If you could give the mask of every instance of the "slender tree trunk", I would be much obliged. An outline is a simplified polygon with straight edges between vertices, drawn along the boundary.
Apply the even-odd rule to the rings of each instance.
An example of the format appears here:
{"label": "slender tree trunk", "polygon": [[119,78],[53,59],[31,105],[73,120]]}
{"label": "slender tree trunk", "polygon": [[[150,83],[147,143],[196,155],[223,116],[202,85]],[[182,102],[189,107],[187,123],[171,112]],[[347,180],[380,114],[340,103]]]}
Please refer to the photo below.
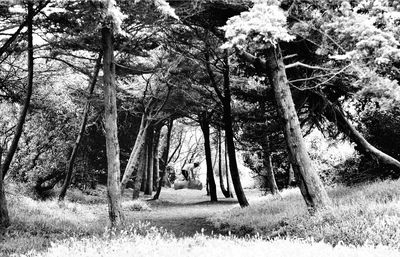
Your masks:
{"label": "slender tree trunk", "polygon": [[170,146],[171,133],[172,131],[173,121],[174,120],[170,119],[167,126],[167,134],[164,142],[163,143],[164,147],[163,148],[161,159],[161,163],[160,167],[161,171],[160,178],[159,178],[157,191],[153,198],[153,200],[158,200],[161,192],[162,186],[164,186],[164,182],[166,175],[167,177],[166,171],[168,164],[168,158]]}
{"label": "slender tree trunk", "polygon": [[277,186],[275,177],[273,169],[271,154],[268,149],[264,149],[264,161],[263,159],[265,170],[266,168],[266,173],[268,180],[271,193],[273,195],[279,194],[278,186]]}
{"label": "slender tree trunk", "polygon": [[143,156],[142,163],[143,167],[141,173],[142,171],[142,175],[143,173],[140,189],[140,191],[144,192],[146,191],[147,179],[148,171],[147,173],[148,165],[148,138],[146,135],[145,143],[146,141],[145,146],[143,150],[144,154]]}
{"label": "slender tree trunk", "polygon": [[317,210],[326,208],[330,206],[331,202],[317,173],[312,164],[305,145],[304,140],[302,135],[298,118],[295,108],[285,72],[285,68],[279,46],[266,49],[266,64],[267,68],[266,72],[275,93],[275,97],[278,107],[280,113],[284,122],[284,129],[286,141],[291,155],[293,166],[305,188],[302,192],[308,208],[311,213]]}
{"label": "slender tree trunk", "polygon": [[212,167],[212,160],[210,142],[210,131],[208,119],[206,112],[202,116],[200,123],[204,138],[204,144],[206,160],[207,172],[208,181],[210,194],[211,202],[216,202],[217,200],[216,186]]}
{"label": "slender tree trunk", "polygon": [[33,18],[34,14],[33,5],[33,1],[28,1],[27,6],[28,6],[27,23],[28,31],[27,29],[28,39],[28,72],[28,78],[26,90],[26,97],[22,108],[19,117],[18,122],[15,128],[15,133],[12,141],[5,158],[4,162],[2,166],[2,178],[4,178],[9,170],[12,160],[18,147],[18,143],[21,136],[29,107],[32,94],[33,85],[34,69],[33,44]]}
{"label": "slender tree trunk", "polygon": [[153,152],[154,146],[153,148],[154,140],[154,127],[152,124],[149,128],[148,138],[147,149],[147,174],[146,178],[145,195],[152,195],[153,187],[153,177],[154,169],[153,171],[154,165],[154,154],[153,156],[154,150]]}
{"label": "slender tree trunk", "polygon": [[[89,114],[90,108],[90,99],[88,99],[85,105],[82,119],[80,129],[71,153],[70,153],[67,164],[66,174],[59,196],[58,201],[64,201],[65,196],[68,188],[70,184],[73,173],[74,164],[80,144],[85,130]],[[102,54],[100,54],[96,62],[94,71],[91,79],[89,83],[89,97],[91,97],[93,93],[95,86],[97,82],[97,79],[101,65]]]}
{"label": "slender tree trunk", "polygon": [[209,196],[210,196],[210,191],[209,176],[208,178],[209,174],[207,172],[206,177],[206,195]]}
{"label": "slender tree trunk", "polygon": [[115,69],[113,53],[113,27],[111,24],[110,27],[102,27],[102,35],[104,59],[103,64],[104,95],[105,115],[106,147],[108,168],[107,187],[109,217],[112,227],[118,227],[123,224],[123,216],[121,204],[120,170],[119,147],[118,137],[117,118],[116,90],[115,77]]}
{"label": "slender tree trunk", "polygon": [[133,190],[132,199],[138,199],[140,194],[143,178],[146,171],[146,153],[145,148],[142,148],[139,153],[140,159],[140,160],[137,167],[135,175],[134,182]]}
{"label": "slender tree trunk", "polygon": [[249,206],[248,202],[241,184],[239,171],[237,166],[235,144],[234,146],[233,124],[231,114],[232,113],[231,108],[231,99],[229,71],[228,59],[226,55],[226,60],[225,60],[227,64],[224,73],[224,93],[223,106],[224,112],[223,116],[224,120],[225,138],[227,146],[231,176],[233,185],[235,190],[236,196],[241,207]]}
{"label": "slender tree trunk", "polygon": [[[4,181],[2,176],[2,170],[0,167],[0,230],[9,226],[10,225],[10,221],[8,213],[7,203],[5,194],[4,185]],[[1,168],[2,160],[2,149],[0,145],[0,166]]]}
{"label": "slender tree trunk", "polygon": [[230,194],[225,188],[223,179],[222,168],[222,155],[221,132],[222,131],[218,130],[218,163],[219,179],[220,187],[222,192],[225,197],[226,198],[230,198]]}
{"label": "slender tree trunk", "polygon": [[131,153],[126,167],[124,173],[121,183],[121,193],[122,195],[124,191],[128,182],[132,175],[133,174],[137,174],[138,172],[138,168],[140,161],[141,152],[145,146],[145,139],[147,134],[148,128],[147,113],[146,115],[146,111],[142,116],[139,132],[135,141],[135,143]]}
{"label": "slender tree trunk", "polygon": [[227,147],[226,140],[225,143],[224,154],[225,166],[226,180],[227,186],[227,190],[230,196],[230,198],[233,198],[233,195],[230,189],[229,172],[228,162]]}
{"label": "slender tree trunk", "polygon": [[158,125],[155,128],[154,136],[153,153],[153,191],[156,191],[157,189],[158,182],[159,178],[159,171],[160,173],[159,164],[159,158],[160,142],[160,138],[161,130],[162,126]]}

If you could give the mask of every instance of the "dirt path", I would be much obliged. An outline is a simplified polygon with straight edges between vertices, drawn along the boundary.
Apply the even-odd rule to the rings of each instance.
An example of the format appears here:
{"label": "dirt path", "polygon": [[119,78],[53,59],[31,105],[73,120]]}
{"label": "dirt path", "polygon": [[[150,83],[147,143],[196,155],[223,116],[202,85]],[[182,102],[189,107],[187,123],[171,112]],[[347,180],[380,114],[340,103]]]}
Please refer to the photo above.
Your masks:
{"label": "dirt path", "polygon": [[[198,233],[203,233],[207,235],[216,234],[220,233],[207,218],[209,218],[216,214],[239,206],[236,199],[219,198],[217,203],[213,203],[209,202],[209,196],[205,195],[205,191],[189,190],[185,189],[176,191],[172,189],[163,189],[160,199],[155,201],[148,200],[147,203],[153,211],[135,212],[128,215],[137,221],[148,221],[154,226],[163,228],[179,237],[186,236],[192,236]],[[143,200],[147,200],[144,196]]]}

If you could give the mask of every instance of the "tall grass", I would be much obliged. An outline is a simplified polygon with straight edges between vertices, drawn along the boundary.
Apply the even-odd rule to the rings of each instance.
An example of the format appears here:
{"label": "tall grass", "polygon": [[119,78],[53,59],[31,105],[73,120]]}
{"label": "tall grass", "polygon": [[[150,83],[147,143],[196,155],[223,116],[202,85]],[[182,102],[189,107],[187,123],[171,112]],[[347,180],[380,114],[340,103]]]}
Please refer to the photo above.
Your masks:
{"label": "tall grass", "polygon": [[268,237],[281,236],[295,238],[312,238],[316,241],[321,241],[335,245],[341,244],[350,245],[386,245],[400,250],[400,180],[379,182],[351,188],[345,187],[337,187],[330,190],[329,194],[333,200],[334,205],[332,209],[317,213],[311,217],[306,211],[303,201],[297,190],[288,191],[283,193],[283,201],[275,200],[271,197],[267,197],[263,200],[252,204],[248,209],[234,209],[211,219],[214,224],[222,229],[241,236],[258,234]]}
{"label": "tall grass", "polygon": [[[82,239],[78,239],[72,238],[54,243],[50,248],[43,252],[31,251],[24,255],[32,257],[74,257],[78,256],[83,257],[95,256],[106,257],[126,257],[130,256],[141,257],[163,256],[168,257],[201,257],[205,256],[212,257],[222,256],[239,257],[247,256],[258,257],[270,256],[283,257],[302,257],[325,256],[339,257],[343,256],[350,257],[354,256],[373,257],[384,256],[390,257],[399,255],[398,251],[389,249],[381,246],[373,248],[371,247],[347,247],[340,245],[334,247],[324,243],[318,243],[307,241],[283,239],[268,241],[256,237],[250,238],[224,237],[225,236],[213,237],[208,237],[198,233],[195,237],[177,238],[167,233],[151,227],[137,229],[136,227],[132,227],[122,232],[111,236],[107,233],[100,237],[94,237]],[[148,231],[144,234],[138,231]]]}
{"label": "tall grass", "polygon": [[338,187],[329,191],[334,203],[333,208],[310,217],[306,210],[304,202],[297,189],[282,191],[282,200],[269,196],[253,199],[250,207],[245,209],[235,208],[225,211],[212,219],[215,225],[236,235],[208,237],[200,233],[193,237],[178,238],[167,232],[133,220],[137,215],[128,216],[130,212],[140,210],[144,220],[151,209],[146,203],[139,201],[127,201],[122,205],[127,215],[127,224],[133,224],[118,233],[106,230],[108,220],[107,213],[107,205],[95,197],[82,196],[75,192],[71,199],[61,206],[55,200],[37,201],[17,194],[9,195],[9,203],[12,226],[4,235],[3,241],[0,240],[0,256],[61,256],[65,257],[88,256],[172,256],[176,257],[191,256],[286,256],[294,257],[309,256],[400,256],[400,181],[385,181],[352,188]]}

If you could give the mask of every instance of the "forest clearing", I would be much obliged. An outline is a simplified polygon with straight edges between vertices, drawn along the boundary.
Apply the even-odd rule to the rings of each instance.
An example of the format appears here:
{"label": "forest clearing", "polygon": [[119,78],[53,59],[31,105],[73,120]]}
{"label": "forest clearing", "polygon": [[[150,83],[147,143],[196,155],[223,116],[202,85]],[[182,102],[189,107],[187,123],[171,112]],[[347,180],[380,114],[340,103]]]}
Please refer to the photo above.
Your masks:
{"label": "forest clearing", "polygon": [[400,256],[400,61],[400,0],[390,0],[94,0],[0,0],[0,256],[277,256]]}

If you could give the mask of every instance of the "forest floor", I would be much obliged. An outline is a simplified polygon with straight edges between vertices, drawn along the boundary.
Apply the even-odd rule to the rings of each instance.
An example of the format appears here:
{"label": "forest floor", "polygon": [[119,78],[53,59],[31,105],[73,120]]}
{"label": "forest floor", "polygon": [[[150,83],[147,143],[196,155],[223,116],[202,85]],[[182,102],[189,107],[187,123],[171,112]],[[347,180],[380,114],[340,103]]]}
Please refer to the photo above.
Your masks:
{"label": "forest floor", "polygon": [[[150,222],[151,226],[161,227],[179,237],[192,236],[199,232],[205,235],[220,234],[227,234],[226,231],[219,231],[214,225],[210,218],[218,215],[223,212],[239,206],[237,200],[233,198],[224,198],[219,197],[217,202],[210,202],[210,197],[206,195],[205,190],[188,190],[190,189],[175,190],[168,188],[163,189],[159,200],[152,200],[143,195],[141,199],[147,203],[151,209],[144,215],[140,212],[133,212],[128,215],[136,221]],[[261,194],[259,190],[247,190],[248,197],[256,197]],[[128,198],[130,194],[130,190],[126,190],[129,191],[124,195]],[[220,196],[223,193],[218,192]]]}
{"label": "forest floor", "polygon": [[7,193],[12,225],[8,230],[0,233],[0,256],[119,256],[171,256],[175,257],[188,256],[265,256],[265,251],[275,256],[364,256],[400,256],[400,181],[385,181],[363,186],[349,188],[339,187],[328,190],[334,204],[332,209],[312,216],[308,214],[298,189],[283,190],[280,197],[264,196],[259,190],[245,190],[251,206],[242,210],[235,199],[219,198],[217,203],[211,203],[205,191],[163,189],[160,199],[154,201],[142,195],[140,200],[130,200],[131,190],[126,190],[124,194],[123,208],[127,225],[119,232],[107,230],[108,218],[105,187],[101,187],[90,194],[84,194],[78,190],[69,190],[65,204],[59,204],[56,200],[38,201],[25,196],[17,185],[7,185]]}

